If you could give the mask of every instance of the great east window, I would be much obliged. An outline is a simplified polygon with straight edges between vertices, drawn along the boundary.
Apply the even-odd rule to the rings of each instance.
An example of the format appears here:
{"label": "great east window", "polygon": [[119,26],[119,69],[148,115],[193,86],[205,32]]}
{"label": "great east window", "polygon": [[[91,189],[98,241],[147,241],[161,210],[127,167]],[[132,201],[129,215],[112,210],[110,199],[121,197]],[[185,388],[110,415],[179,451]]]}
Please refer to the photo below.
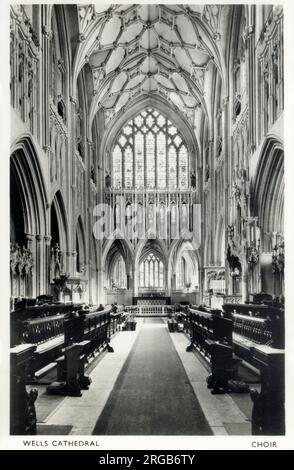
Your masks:
{"label": "great east window", "polygon": [[189,179],[189,160],[187,147],[181,134],[171,121],[152,108],[147,108],[141,112],[133,119],[126,124],[120,133],[113,148],[112,155],[112,173],[113,177],[112,186],[115,189],[127,189],[132,188],[141,189],[145,188],[150,189],[188,189]]}

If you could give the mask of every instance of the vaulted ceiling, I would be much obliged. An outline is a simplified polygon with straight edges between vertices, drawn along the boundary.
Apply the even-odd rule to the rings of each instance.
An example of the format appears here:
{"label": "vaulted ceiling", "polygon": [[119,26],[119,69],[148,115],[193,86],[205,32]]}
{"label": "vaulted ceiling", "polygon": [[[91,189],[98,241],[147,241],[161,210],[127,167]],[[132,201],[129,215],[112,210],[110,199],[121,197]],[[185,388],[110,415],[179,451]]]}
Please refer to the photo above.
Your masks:
{"label": "vaulted ceiling", "polygon": [[217,70],[221,71],[221,59],[217,43],[220,39],[219,22],[221,5],[134,5],[78,5],[81,50],[80,51],[79,68],[88,63],[91,69],[93,88],[92,116],[99,109],[103,109],[108,120],[139,97],[150,96],[159,96],[185,116],[194,127],[195,117],[199,108],[206,113],[210,105],[209,98],[213,71]]}

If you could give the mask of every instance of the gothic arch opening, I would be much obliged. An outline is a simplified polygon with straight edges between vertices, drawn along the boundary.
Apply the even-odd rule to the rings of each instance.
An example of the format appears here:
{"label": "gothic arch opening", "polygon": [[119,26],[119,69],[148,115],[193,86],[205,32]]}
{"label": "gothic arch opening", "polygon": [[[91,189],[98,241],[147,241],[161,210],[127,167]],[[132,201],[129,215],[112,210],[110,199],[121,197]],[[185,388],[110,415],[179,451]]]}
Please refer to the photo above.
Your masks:
{"label": "gothic arch opening", "polygon": [[284,181],[284,153],[281,142],[274,138],[268,138],[263,146],[252,187],[253,212],[257,219],[260,230],[260,248],[261,252],[260,259],[261,289],[275,296],[283,295],[284,289]]}
{"label": "gothic arch opening", "polygon": [[112,242],[105,255],[105,275],[104,288],[106,291],[106,299],[107,303],[119,302],[125,303],[130,302],[132,298],[132,283],[133,269],[130,249],[125,241],[117,239]]}
{"label": "gothic arch opening", "polygon": [[50,216],[51,228],[50,232],[51,236],[51,249],[50,253],[51,257],[50,264],[51,262],[51,281],[68,271],[68,263],[67,259],[68,247],[68,227],[66,211],[61,193],[60,191],[57,191],[53,199],[50,210]]}
{"label": "gothic arch opening", "polygon": [[10,161],[10,257],[11,279],[11,291],[12,303],[17,298],[26,298],[43,293],[48,285],[48,279],[39,262],[40,258],[45,256],[45,237],[47,236],[46,213],[47,198],[42,176],[34,146],[29,137],[23,136],[14,144]]}

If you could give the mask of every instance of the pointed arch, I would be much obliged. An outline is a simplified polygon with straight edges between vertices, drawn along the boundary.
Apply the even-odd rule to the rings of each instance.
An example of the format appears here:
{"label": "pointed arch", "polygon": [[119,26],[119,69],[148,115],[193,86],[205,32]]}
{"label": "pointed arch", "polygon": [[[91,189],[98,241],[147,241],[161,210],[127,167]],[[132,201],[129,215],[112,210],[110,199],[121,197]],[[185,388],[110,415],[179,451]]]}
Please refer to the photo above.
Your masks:
{"label": "pointed arch", "polygon": [[102,138],[100,148],[100,154],[102,159],[104,160],[99,163],[109,170],[107,163],[114,147],[117,136],[130,120],[134,119],[142,110],[150,107],[161,113],[164,117],[170,120],[178,130],[183,137],[189,154],[190,165],[192,170],[196,171],[200,159],[199,147],[195,133],[191,128],[189,122],[174,109],[158,96],[157,98],[144,96],[134,101],[133,105],[127,110],[117,112],[117,115],[111,126],[108,126]]}
{"label": "pointed arch", "polygon": [[270,136],[265,141],[260,153],[260,157],[256,169],[256,171],[251,183],[252,205],[251,209],[253,214],[258,217],[258,222],[261,229],[263,250],[267,251],[271,251],[271,242],[270,237],[275,232],[282,234],[284,233],[284,154],[283,145],[281,141],[275,137]]}
{"label": "pointed arch", "polygon": [[132,245],[130,241],[126,238],[123,239],[121,238],[119,230],[115,230],[113,234],[113,237],[107,239],[107,240],[103,247],[102,252],[102,257],[101,262],[102,266],[105,266],[107,256],[113,244],[116,240],[121,244],[125,253],[127,253],[128,260],[128,268],[130,269],[131,265],[131,261],[133,258],[134,254],[134,250]]}
{"label": "pointed arch", "polygon": [[25,234],[48,234],[47,218],[46,214],[48,205],[48,197],[46,188],[36,149],[30,135],[24,134],[11,146],[10,173],[14,176],[21,198],[22,210]]}
{"label": "pointed arch", "polygon": [[103,251],[102,258],[102,264],[105,268],[105,279],[108,284],[108,288],[112,288],[112,275],[114,271],[116,263],[120,260],[120,256],[123,261],[124,265],[125,282],[123,283],[125,288],[127,287],[127,276],[132,270],[132,257],[131,253],[130,248],[126,240],[118,239],[108,240],[112,243],[106,246]]}
{"label": "pointed arch", "polygon": [[[60,249],[64,252],[68,251],[69,241],[68,224],[68,220],[67,213],[62,195],[59,189],[55,194],[51,206],[51,214],[53,209],[56,215],[58,225],[59,239]],[[52,229],[52,223],[51,225],[51,231]]]}
{"label": "pointed arch", "polygon": [[139,266],[140,260],[142,257],[142,253],[148,249],[155,250],[163,259],[165,263],[166,264],[168,257],[168,250],[166,245],[163,240],[157,239],[152,240],[146,239],[141,239],[137,245],[134,254],[134,266],[137,267]]}

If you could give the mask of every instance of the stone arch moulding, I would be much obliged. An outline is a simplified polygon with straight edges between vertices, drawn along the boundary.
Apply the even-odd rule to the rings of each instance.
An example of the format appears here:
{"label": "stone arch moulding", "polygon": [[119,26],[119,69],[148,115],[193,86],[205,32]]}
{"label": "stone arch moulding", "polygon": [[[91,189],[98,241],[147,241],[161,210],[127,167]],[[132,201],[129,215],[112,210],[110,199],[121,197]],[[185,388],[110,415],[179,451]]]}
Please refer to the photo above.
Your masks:
{"label": "stone arch moulding", "polygon": [[202,265],[202,260],[201,255],[198,248],[194,245],[192,241],[179,239],[181,240],[174,240],[171,245],[169,250],[167,266],[167,284],[169,291],[171,288],[171,283],[172,275],[175,271],[181,251],[185,248],[185,244],[193,253],[192,257],[195,257],[199,270]]}
{"label": "stone arch moulding", "polygon": [[105,259],[105,264],[104,264],[107,275],[110,271],[114,262],[115,262],[117,257],[121,255],[125,263],[127,273],[128,271],[129,273],[132,268],[132,261],[131,263],[132,258],[130,254],[129,246],[125,240],[115,239],[114,241],[113,239],[111,245],[107,251]]}
{"label": "stone arch moulding", "polygon": [[[106,266],[105,279],[107,282],[110,289],[112,289],[111,282],[113,275],[114,269],[118,260],[121,258],[123,260],[125,267],[125,271],[126,275],[129,274],[127,270],[127,266],[128,262],[127,255],[124,251],[124,249],[121,245],[115,246],[113,244],[113,249],[112,249],[108,252]],[[126,285],[127,287],[127,283],[126,281]]]}
{"label": "stone arch moulding", "polygon": [[277,231],[284,232],[283,224],[284,208],[284,154],[283,143],[275,137],[271,136],[266,139],[261,150],[260,155],[255,174],[251,182],[251,196],[252,205],[251,210],[253,214],[258,217],[258,222],[263,232],[272,232]]}
{"label": "stone arch moulding", "polygon": [[134,293],[135,297],[138,293],[139,287],[139,267],[143,257],[148,256],[149,253],[152,252],[157,254],[163,263],[164,267],[165,279],[165,289],[167,288],[168,256],[168,252],[167,248],[165,244],[162,240],[158,239],[143,239],[139,241],[136,247],[134,255]]}
{"label": "stone arch moulding", "polygon": [[182,257],[184,258],[186,262],[192,265],[193,270],[191,273],[191,278],[197,279],[199,283],[199,258],[197,250],[195,250],[193,244],[188,241],[182,241],[179,243],[174,251],[174,254],[172,264],[171,263],[172,269],[171,274],[176,273],[179,264]]}
{"label": "stone arch moulding", "polygon": [[[157,254],[161,257],[163,262],[164,262],[165,269],[167,268],[167,264],[168,254],[167,249],[163,241],[159,239],[150,240],[148,239],[143,239],[141,240],[140,240],[136,247],[134,255],[134,263],[135,269],[138,269],[143,254],[145,255],[144,251],[146,250],[146,247],[149,253],[151,251],[156,251]],[[147,248],[148,243],[151,241],[155,243],[150,244],[150,247]]]}
{"label": "stone arch moulding", "polygon": [[[127,239],[122,239],[116,236],[119,235],[119,231],[116,230],[113,235],[113,237],[108,239],[105,244],[103,248],[102,253],[101,264],[102,268],[106,266],[106,264],[107,256],[113,244],[116,240],[119,240],[126,253],[126,256],[129,257],[129,260],[132,260],[134,256],[134,251],[130,241]],[[128,266],[130,270],[132,268],[128,265],[131,263],[127,263],[127,260],[125,260],[127,268]]]}
{"label": "stone arch moulding", "polygon": [[37,152],[33,142],[29,135],[22,135],[11,147],[11,155],[10,159],[11,167],[10,171],[14,171],[18,182],[23,204],[24,220],[24,229],[27,234],[38,235],[47,235],[48,231],[47,220],[47,209],[49,208],[47,192],[41,168],[39,162]]}

